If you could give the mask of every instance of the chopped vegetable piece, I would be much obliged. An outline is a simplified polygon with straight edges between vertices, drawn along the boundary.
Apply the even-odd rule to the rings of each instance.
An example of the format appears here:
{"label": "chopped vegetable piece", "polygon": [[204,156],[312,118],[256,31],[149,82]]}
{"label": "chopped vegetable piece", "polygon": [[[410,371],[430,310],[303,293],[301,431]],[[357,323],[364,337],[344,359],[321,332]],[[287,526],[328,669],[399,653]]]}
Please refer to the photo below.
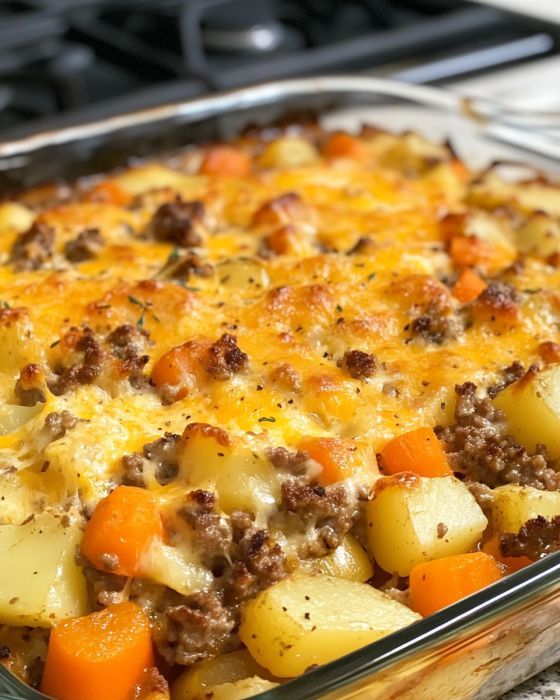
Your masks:
{"label": "chopped vegetable piece", "polygon": [[198,385],[201,378],[201,369],[198,361],[202,347],[201,343],[188,342],[172,348],[161,356],[155,363],[152,369],[151,380],[158,389],[167,386],[171,388],[175,400],[183,398],[193,391]]}
{"label": "chopped vegetable piece", "polygon": [[469,303],[474,300],[486,289],[487,285],[481,277],[474,271],[470,269],[464,269],[453,288],[452,292],[454,297],[463,304]]}
{"label": "chopped vegetable piece", "polygon": [[445,452],[440,442],[432,429],[427,427],[423,427],[396,437],[386,444],[381,453],[381,465],[384,471],[390,475],[405,471],[412,471],[420,476],[435,477],[448,476],[453,474],[447,460]]}
{"label": "chopped vegetable piece", "polygon": [[163,527],[156,501],[150,493],[141,487],[119,486],[108,496],[99,502],[86,528],[81,547],[82,553],[96,568],[125,576],[134,576],[141,574],[141,558],[148,550],[154,538],[163,539]]}
{"label": "chopped vegetable piece", "polygon": [[200,168],[200,173],[207,175],[219,175],[233,177],[243,177],[249,175],[251,171],[251,159],[249,155],[236,148],[228,146],[217,146],[208,150]]}
{"label": "chopped vegetable piece", "polygon": [[377,472],[375,456],[372,448],[351,440],[345,440],[334,438],[320,438],[310,437],[302,440],[299,446],[300,450],[306,451],[310,457],[321,465],[322,471],[317,480],[323,485],[329,485],[346,479],[360,472]]}
{"label": "chopped vegetable piece", "polygon": [[131,696],[131,690],[142,678],[144,671],[154,663],[149,619],[139,606],[130,602],[124,602],[86,616],[67,620],[54,627],[50,638],[41,690],[59,700],[128,700]]}
{"label": "chopped vegetable piece", "polygon": [[338,578],[322,574],[313,576],[298,573],[287,578],[261,592],[244,606],[239,635],[256,661],[277,677],[291,677],[301,674],[312,665],[327,663],[412,623],[421,618],[407,607],[367,584]]}
{"label": "chopped vegetable piece", "polygon": [[494,537],[483,544],[482,550],[493,557],[498,563],[504,566],[508,573],[512,573],[519,570],[532,563],[532,560],[525,556],[514,557],[501,555],[499,539]]}
{"label": "chopped vegetable piece", "polygon": [[323,148],[323,155],[327,158],[335,159],[338,158],[347,158],[351,159],[362,160],[366,158],[368,154],[367,146],[358,138],[352,135],[345,133],[336,133],[328,139]]}
{"label": "chopped vegetable piece", "polygon": [[476,236],[472,235],[468,236],[456,236],[451,239],[450,248],[450,255],[455,265],[462,268],[467,267],[479,267],[486,268],[492,257],[492,249],[487,243]]}
{"label": "chopped vegetable piece", "polygon": [[476,552],[447,557],[417,564],[410,573],[410,599],[412,608],[424,616],[432,614],[493,583],[501,578],[500,568],[493,557],[483,552]]}

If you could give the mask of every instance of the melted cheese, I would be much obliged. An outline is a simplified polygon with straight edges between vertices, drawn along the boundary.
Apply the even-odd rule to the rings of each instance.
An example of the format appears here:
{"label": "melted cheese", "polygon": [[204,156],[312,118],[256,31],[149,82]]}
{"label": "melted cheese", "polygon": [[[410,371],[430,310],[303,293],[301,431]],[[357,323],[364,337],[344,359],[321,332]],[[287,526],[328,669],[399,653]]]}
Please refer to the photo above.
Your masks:
{"label": "melted cheese", "polygon": [[[558,339],[560,272],[535,255],[513,281],[524,297],[518,313],[510,318],[477,320],[454,340],[436,344],[411,339],[410,324],[421,301],[415,280],[427,277],[452,282],[459,273],[449,256],[440,221],[447,212],[467,213],[473,206],[486,208],[484,224],[465,233],[485,238],[495,254],[493,274],[499,274],[516,258],[512,222],[494,213],[480,185],[471,189],[445,149],[383,134],[364,135],[367,160],[317,158],[296,166],[270,162],[241,178],[200,175],[193,171],[201,156],[196,150],[168,165],[153,162],[103,179],[102,184],[116,186],[130,199],[125,205],[95,200],[86,186],[78,186],[69,202],[43,206],[31,196],[0,206],[0,302],[6,307],[26,309],[20,319],[0,326],[0,390],[6,404],[17,404],[13,385],[26,362],[47,363],[55,356],[57,342],[72,327],[88,326],[101,335],[121,324],[142,324],[150,334],[148,373],[164,351],[194,338],[216,339],[226,332],[234,334],[250,359],[250,369],[224,382],[215,381],[172,405],[163,405],[153,389],[108,392],[94,385],[81,387],[30,410],[13,407],[13,417],[1,421],[0,466],[29,472],[48,503],[67,497],[90,507],[114,485],[122,457],[168,431],[181,433],[187,421],[223,426],[233,437],[254,434],[269,445],[295,446],[306,435],[358,438],[378,449],[392,436],[414,428],[451,420],[454,386],[468,379],[487,386],[511,361],[533,362],[539,342]],[[203,244],[197,252],[215,267],[210,278],[192,277],[185,286],[164,278],[163,271],[174,246],[152,240],[146,231],[156,208],[177,197],[204,202]],[[55,229],[55,257],[39,270],[17,272],[9,261],[12,244],[34,219]],[[72,265],[64,256],[64,245],[86,228],[98,228],[105,243],[94,259]],[[376,355],[379,370],[367,381],[351,378],[339,364],[343,354],[353,348]],[[63,437],[46,445],[42,429],[47,412],[69,410],[80,422]],[[266,237],[285,224],[290,226],[291,246],[286,254],[261,259],[257,254]],[[558,189],[546,186],[542,208],[536,184],[520,198],[520,207],[556,212]],[[255,212],[286,193],[297,193],[299,204],[255,221]],[[299,378],[301,387],[294,391],[273,380],[275,369],[289,364]],[[498,187],[498,204],[515,199],[513,188]],[[364,236],[372,242],[362,254],[346,254]],[[260,143],[240,143],[258,159]],[[459,313],[459,304],[446,292],[452,313]],[[12,522],[16,515],[3,511],[3,520]]]}

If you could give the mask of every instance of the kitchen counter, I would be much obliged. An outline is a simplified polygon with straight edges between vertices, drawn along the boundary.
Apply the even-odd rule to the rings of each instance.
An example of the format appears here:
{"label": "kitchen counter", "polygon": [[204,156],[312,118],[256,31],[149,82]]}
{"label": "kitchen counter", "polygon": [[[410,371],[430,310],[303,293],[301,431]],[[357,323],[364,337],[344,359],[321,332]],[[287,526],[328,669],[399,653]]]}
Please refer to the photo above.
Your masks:
{"label": "kitchen counter", "polygon": [[556,698],[560,698],[560,664],[557,664],[530,679],[515,689],[502,696],[502,700],[551,700]]}

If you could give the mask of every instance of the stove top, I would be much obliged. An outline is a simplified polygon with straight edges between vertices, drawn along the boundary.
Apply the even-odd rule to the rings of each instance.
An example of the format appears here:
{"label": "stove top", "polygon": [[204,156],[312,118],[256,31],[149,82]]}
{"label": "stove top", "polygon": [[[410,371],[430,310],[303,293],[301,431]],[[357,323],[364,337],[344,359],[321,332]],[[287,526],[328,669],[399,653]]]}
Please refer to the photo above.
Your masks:
{"label": "stove top", "polygon": [[556,53],[560,44],[560,29],[496,9],[456,0],[231,0],[5,0],[0,3],[0,136],[5,137],[92,119],[240,85],[293,76],[354,71],[366,71],[414,82],[431,82],[454,79],[473,73]]}

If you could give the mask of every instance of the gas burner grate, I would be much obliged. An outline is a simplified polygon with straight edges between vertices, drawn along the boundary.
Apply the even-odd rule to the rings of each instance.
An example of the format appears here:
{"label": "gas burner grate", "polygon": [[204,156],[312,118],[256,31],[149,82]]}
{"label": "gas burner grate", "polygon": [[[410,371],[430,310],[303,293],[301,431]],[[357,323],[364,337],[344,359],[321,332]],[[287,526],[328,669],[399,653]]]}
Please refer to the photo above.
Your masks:
{"label": "gas burner grate", "polygon": [[45,0],[9,0],[0,4],[0,133],[8,134],[93,118],[201,94],[205,92],[284,77],[350,71],[374,71],[420,82],[445,79],[494,66],[497,62],[518,61],[556,51],[558,37],[552,27],[534,25],[501,11],[460,0],[259,0]]}

